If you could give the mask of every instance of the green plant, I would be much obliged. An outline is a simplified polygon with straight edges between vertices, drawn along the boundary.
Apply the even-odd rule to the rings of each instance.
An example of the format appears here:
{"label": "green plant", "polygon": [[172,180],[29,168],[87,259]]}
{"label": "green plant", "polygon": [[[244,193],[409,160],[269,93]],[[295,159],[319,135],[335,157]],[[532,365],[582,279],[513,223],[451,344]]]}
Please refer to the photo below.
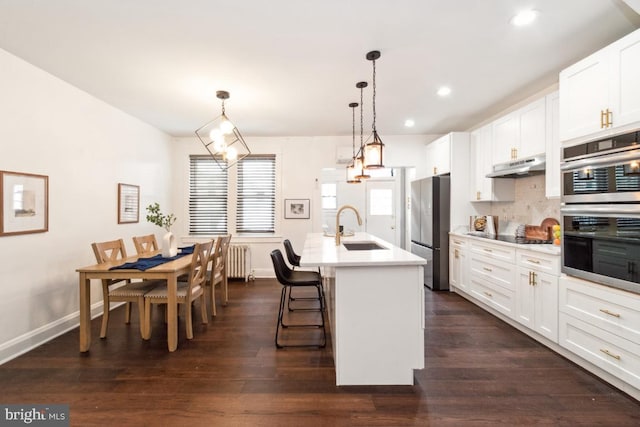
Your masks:
{"label": "green plant", "polygon": [[164,228],[169,232],[171,227],[177,219],[173,214],[165,215],[160,211],[160,207],[158,203],[148,205],[146,209],[148,213],[146,217],[147,221],[163,228]]}

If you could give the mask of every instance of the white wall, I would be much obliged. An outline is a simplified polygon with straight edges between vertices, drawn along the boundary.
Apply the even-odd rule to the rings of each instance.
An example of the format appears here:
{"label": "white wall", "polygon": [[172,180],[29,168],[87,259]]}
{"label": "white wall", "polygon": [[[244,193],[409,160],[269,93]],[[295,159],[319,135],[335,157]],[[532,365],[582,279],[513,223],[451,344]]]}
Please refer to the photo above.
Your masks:
{"label": "white wall", "polygon": [[[154,232],[160,237],[162,230],[145,222],[144,207],[155,200],[163,206],[170,206],[169,184],[173,179],[169,155],[169,136],[0,49],[0,170],[40,174],[49,176],[49,231],[45,233],[0,237],[0,363],[29,349],[78,324],[78,275],[75,268],[96,263],[90,242],[123,238],[130,253],[135,253],[131,236]],[[118,182],[139,185],[141,193],[140,223],[136,224],[117,225],[117,186]],[[93,312],[101,312],[101,290],[98,282],[92,285]]]}
{"label": "white wall", "polygon": [[[274,275],[269,253],[276,248],[283,250],[282,239],[289,238],[298,253],[302,251],[306,234],[310,232],[322,232],[322,218],[320,196],[323,168],[334,167],[345,169],[346,165],[336,165],[336,146],[351,146],[351,136],[324,137],[244,137],[253,154],[276,154],[278,171],[277,188],[276,236],[233,236],[232,242],[249,243],[252,253],[252,268],[256,277],[273,277]],[[194,138],[176,138],[173,148],[172,156],[173,162],[172,168],[175,175],[172,198],[174,209],[179,218],[173,230],[185,242],[189,241],[188,230],[188,198],[189,154],[206,154],[199,140]],[[386,146],[384,163],[387,166],[423,168],[421,161],[424,156],[424,145],[433,138],[418,136],[382,136]],[[307,199],[311,199],[311,216],[309,220],[301,219],[283,219],[282,211],[284,199]]]}

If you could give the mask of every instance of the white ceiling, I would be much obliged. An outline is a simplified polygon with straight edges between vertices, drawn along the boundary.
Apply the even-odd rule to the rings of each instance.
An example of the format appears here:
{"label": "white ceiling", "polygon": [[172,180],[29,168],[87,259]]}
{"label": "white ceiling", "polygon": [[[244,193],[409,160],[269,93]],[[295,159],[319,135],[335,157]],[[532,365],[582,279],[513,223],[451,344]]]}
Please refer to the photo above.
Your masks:
{"label": "white ceiling", "polygon": [[[434,134],[466,129],[556,82],[558,71],[639,27],[640,17],[621,0],[268,0],[180,0],[0,0],[0,47],[124,111],[172,135],[185,137],[220,112],[220,101],[214,97],[216,89],[230,91],[225,111],[245,136],[351,135],[352,118],[348,103],[359,101],[358,80],[372,81],[372,63],[364,58],[367,51],[380,50],[383,56],[377,61],[377,128],[383,139],[385,134]],[[531,6],[540,13],[536,24],[522,28],[512,27],[509,22],[514,13]],[[365,133],[371,129],[371,85],[365,91]],[[448,98],[439,98],[434,92],[443,84],[454,90]],[[416,126],[410,130],[403,125],[406,118],[415,119]]]}

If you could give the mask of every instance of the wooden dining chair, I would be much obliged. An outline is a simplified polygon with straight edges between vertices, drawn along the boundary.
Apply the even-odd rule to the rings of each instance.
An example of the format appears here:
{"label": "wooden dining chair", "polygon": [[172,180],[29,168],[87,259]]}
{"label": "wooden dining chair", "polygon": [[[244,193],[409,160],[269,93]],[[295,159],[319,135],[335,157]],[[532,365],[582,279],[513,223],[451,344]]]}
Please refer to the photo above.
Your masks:
{"label": "wooden dining chair", "polygon": [[[158,284],[158,281],[144,281],[132,282],[128,279],[102,279],[103,301],[103,313],[100,337],[106,338],[109,316],[111,302],[126,302],[125,319],[126,323],[130,324],[131,308],[131,303],[137,303],[138,307],[141,335],[145,338],[144,321],[144,295]],[[123,239],[113,240],[114,241],[98,242],[92,243],[92,247],[97,261],[100,264],[108,262],[117,262],[122,261],[127,258],[126,250]]]}
{"label": "wooden dining chair", "polygon": [[216,299],[216,286],[224,283],[225,279],[224,273],[225,257],[224,243],[225,243],[226,236],[220,236],[216,239],[210,258],[211,267],[207,273],[207,277],[206,288],[207,298],[210,302],[212,307],[212,317],[217,316]]}
{"label": "wooden dining chair", "polygon": [[136,251],[139,256],[146,253],[158,251],[159,247],[156,238],[155,234],[148,234],[150,235],[138,236],[134,236],[133,240]]}
{"label": "wooden dining chair", "polygon": [[[196,299],[200,299],[202,322],[204,324],[208,323],[205,291],[207,270],[213,248],[213,241],[201,244],[199,243],[195,244],[187,282],[178,282],[176,295],[178,304],[184,305],[185,313],[186,335],[188,339],[193,339],[192,312],[192,304]],[[165,284],[156,287],[151,291],[144,295],[145,309],[145,327],[149,337],[152,329],[151,322],[151,304],[168,304],[168,292],[167,285]]]}

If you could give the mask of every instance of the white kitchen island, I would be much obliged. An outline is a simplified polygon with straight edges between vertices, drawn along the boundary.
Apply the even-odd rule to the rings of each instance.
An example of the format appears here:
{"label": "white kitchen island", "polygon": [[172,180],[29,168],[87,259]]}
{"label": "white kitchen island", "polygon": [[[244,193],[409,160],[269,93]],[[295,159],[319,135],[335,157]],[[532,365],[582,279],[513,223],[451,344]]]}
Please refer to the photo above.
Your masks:
{"label": "white kitchen island", "polygon": [[[334,238],[325,236],[321,233],[308,233],[299,265],[309,267],[322,267],[328,306],[328,315],[331,332],[337,385],[414,385],[413,369],[424,369],[424,300],[423,267],[425,260],[366,233],[357,233],[351,237],[344,237],[340,246],[336,246]],[[343,243],[374,241],[386,249],[366,250],[348,250]]]}

